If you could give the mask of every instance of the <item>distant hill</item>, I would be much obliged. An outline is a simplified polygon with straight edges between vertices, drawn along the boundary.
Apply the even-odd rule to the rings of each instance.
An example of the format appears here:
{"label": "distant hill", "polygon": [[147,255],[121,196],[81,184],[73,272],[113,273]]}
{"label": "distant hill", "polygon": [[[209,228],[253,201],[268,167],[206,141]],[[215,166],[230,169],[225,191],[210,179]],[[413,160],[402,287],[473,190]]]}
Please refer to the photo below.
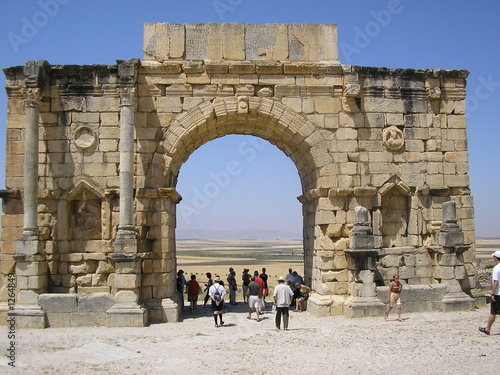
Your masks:
{"label": "distant hill", "polygon": [[247,229],[235,231],[225,230],[190,229],[176,229],[176,238],[180,240],[195,239],[210,239],[217,240],[221,239],[236,240],[301,240],[302,236],[292,232],[251,228]]}

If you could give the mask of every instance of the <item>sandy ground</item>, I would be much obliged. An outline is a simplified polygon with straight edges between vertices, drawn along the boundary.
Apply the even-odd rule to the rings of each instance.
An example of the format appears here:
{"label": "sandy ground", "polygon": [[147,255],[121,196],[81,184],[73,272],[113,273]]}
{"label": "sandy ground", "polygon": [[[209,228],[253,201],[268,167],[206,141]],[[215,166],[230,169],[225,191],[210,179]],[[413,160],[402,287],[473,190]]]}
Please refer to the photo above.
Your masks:
{"label": "sandy ground", "polygon": [[142,328],[51,328],[43,330],[22,329],[16,331],[16,368],[8,367],[5,355],[8,342],[6,327],[0,329],[2,355],[0,365],[1,374],[184,374],[378,374],[499,374],[500,321],[493,327],[491,337],[480,333],[477,328],[485,323],[489,310],[485,308],[473,311],[446,313],[421,313],[403,314],[405,322],[397,322],[395,314],[391,314],[391,320],[387,322],[381,317],[350,319],[342,317],[317,318],[306,312],[298,313],[291,312],[289,331],[275,330],[274,316],[269,303],[261,321],[248,320],[246,306],[241,302],[236,306],[228,306],[224,317],[225,325],[215,329],[210,307],[200,306],[193,316],[185,307],[183,323],[157,324]]}

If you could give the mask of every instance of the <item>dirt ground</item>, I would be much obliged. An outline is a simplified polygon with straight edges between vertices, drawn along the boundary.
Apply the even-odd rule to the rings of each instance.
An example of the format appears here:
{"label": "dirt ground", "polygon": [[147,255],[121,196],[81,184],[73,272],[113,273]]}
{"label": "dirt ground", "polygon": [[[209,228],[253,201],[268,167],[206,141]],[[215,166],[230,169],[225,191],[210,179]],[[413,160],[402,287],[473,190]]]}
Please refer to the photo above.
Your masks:
{"label": "dirt ground", "polygon": [[272,311],[269,302],[261,322],[247,319],[247,307],[241,302],[236,306],[228,306],[223,317],[225,325],[215,329],[211,307],[199,305],[197,313],[190,315],[188,307],[184,308],[182,323],[157,324],[142,328],[107,328],[103,327],[67,328],[50,328],[42,330],[20,329],[16,331],[15,348],[15,368],[8,366],[6,356],[8,342],[6,326],[0,328],[2,354],[0,362],[0,374],[149,374],[275,374],[300,375],[341,374],[498,374],[498,350],[500,342],[500,321],[493,327],[491,337],[480,333],[477,328],[485,324],[489,310],[485,308],[473,311],[445,313],[421,313],[403,314],[405,322],[397,322],[395,313],[390,314],[391,320],[387,322],[381,317],[350,319],[339,317],[317,318],[307,312],[297,313],[291,312],[289,330],[276,330]]}

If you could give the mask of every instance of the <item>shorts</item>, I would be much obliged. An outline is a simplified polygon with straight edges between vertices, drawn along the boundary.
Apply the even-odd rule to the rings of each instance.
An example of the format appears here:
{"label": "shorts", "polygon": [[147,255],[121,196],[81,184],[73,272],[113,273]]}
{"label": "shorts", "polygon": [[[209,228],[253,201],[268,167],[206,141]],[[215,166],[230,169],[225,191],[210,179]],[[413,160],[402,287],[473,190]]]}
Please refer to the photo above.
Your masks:
{"label": "shorts", "polygon": [[490,313],[493,315],[500,315],[500,295],[495,295],[495,301],[492,300],[490,304]]}
{"label": "shorts", "polygon": [[260,299],[258,295],[250,295],[249,298],[249,308],[255,308],[253,309],[261,308],[261,304]]}
{"label": "shorts", "polygon": [[194,296],[188,295],[188,301],[190,302],[194,302],[198,301],[198,296]]}
{"label": "shorts", "polygon": [[391,307],[395,304],[401,305],[400,294],[401,293],[397,293],[391,292],[390,295],[389,304]]}
{"label": "shorts", "polygon": [[222,311],[224,305],[224,301],[222,299],[219,304],[216,304],[216,302],[212,300],[212,308],[214,312],[218,312]]}

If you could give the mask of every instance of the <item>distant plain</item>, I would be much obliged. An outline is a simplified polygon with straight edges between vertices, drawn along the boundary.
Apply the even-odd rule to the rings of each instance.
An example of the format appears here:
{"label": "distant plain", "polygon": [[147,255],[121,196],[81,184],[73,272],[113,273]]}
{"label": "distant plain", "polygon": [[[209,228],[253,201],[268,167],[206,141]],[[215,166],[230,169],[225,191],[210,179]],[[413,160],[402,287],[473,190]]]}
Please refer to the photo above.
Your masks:
{"label": "distant plain", "polygon": [[[202,285],[206,280],[205,272],[211,272],[213,276],[219,275],[224,282],[230,266],[235,269],[237,284],[241,287],[241,276],[244,268],[248,268],[252,274],[256,269],[260,274],[264,266],[269,277],[269,286],[277,285],[278,276],[285,276],[289,268],[296,270],[299,274],[304,275],[303,244],[301,240],[178,240],[176,244],[177,248],[177,269],[183,269],[188,280],[191,274],[197,275],[197,279]],[[500,239],[489,239],[478,238],[476,242],[476,257],[481,267],[492,264],[491,255],[495,250],[500,250]]]}

